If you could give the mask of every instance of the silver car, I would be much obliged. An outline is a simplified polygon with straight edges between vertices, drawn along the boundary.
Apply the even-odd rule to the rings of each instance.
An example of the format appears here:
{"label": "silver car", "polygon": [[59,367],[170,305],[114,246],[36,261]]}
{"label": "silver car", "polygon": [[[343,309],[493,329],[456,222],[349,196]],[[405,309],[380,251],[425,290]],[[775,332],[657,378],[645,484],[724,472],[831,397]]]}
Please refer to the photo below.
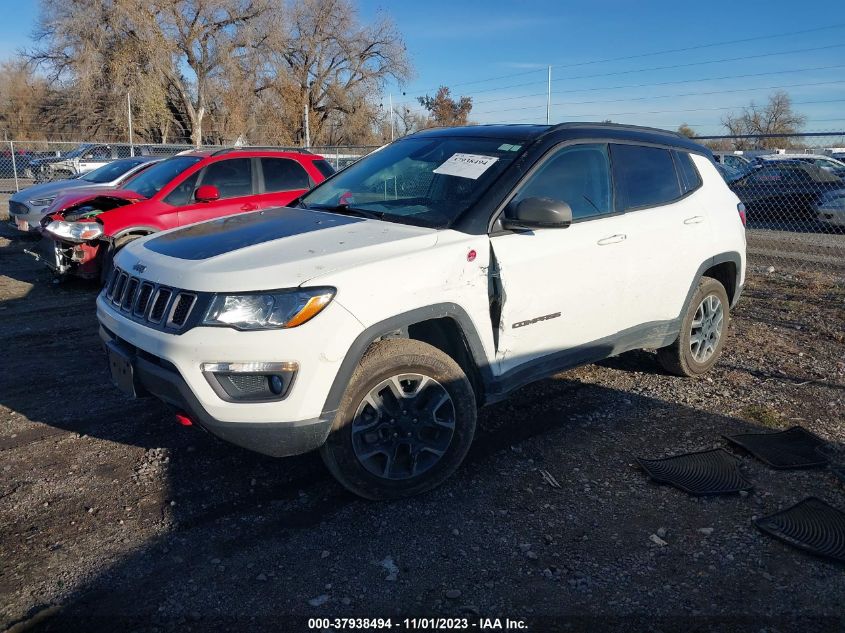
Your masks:
{"label": "silver car", "polygon": [[133,158],[118,159],[76,178],[33,185],[12,195],[9,202],[10,222],[19,230],[24,232],[37,231],[40,227],[40,221],[45,214],[47,209],[59,194],[71,189],[86,188],[118,188],[135,175],[161,159],[148,156],[138,156]]}

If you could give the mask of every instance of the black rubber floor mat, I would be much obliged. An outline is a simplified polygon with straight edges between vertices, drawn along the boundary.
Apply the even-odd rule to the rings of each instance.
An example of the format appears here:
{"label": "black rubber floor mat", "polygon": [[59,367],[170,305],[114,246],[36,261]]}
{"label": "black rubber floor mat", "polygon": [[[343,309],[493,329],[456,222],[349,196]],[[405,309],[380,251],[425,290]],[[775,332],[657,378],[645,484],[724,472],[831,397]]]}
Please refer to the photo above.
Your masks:
{"label": "black rubber floor mat", "polygon": [[845,562],[845,513],[814,497],[810,497],[781,512],[754,520],[755,524],[763,531],[794,546],[818,555]]}
{"label": "black rubber floor mat", "polygon": [[639,464],[652,480],[672,485],[692,495],[708,495],[734,493],[753,488],[752,484],[743,477],[739,469],[737,459],[722,448],[684,454],[658,459],[636,458]]}
{"label": "black rubber floor mat", "polygon": [[845,466],[836,466],[831,468],[831,472],[841,481],[845,484]]}
{"label": "black rubber floor mat", "polygon": [[754,433],[725,436],[727,440],[743,448],[768,465],[777,469],[790,469],[820,467],[827,465],[828,461],[817,449],[825,444],[823,440],[801,427],[796,426],[784,431],[772,433]]}

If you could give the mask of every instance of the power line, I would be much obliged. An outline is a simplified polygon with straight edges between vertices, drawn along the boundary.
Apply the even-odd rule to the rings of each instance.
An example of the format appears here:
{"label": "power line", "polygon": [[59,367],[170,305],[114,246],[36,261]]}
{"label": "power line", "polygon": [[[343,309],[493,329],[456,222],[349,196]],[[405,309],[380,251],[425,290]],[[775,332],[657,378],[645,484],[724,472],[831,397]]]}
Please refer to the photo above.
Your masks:
{"label": "power line", "polygon": [[[647,101],[657,99],[673,98],[697,96],[710,96],[718,94],[730,94],[744,92],[751,92],[759,90],[770,90],[838,84],[844,84],[845,80],[834,80],[822,82],[814,82],[747,88],[728,89],[716,91],[680,93],[639,97],[571,102],[553,102],[552,106],[590,105],[604,103],[615,103],[637,101]],[[495,114],[539,107],[546,107],[545,103],[536,105],[524,106],[506,109],[483,111],[475,113],[479,115],[484,114]]]}
{"label": "power line", "polygon": [[[667,54],[692,51],[729,45],[796,35],[800,35],[828,30],[833,30],[845,27],[845,23],[838,23],[814,28],[731,40],[702,44],[686,47],[656,51],[616,57],[564,64],[552,64],[553,68],[559,69],[576,67],[636,59]],[[539,68],[501,76],[456,83],[452,83],[452,87],[470,85],[524,75],[547,70],[547,64]],[[421,91],[419,96],[423,96],[428,92],[440,88],[429,88]]]}
{"label": "power line", "polygon": [[[728,58],[645,68],[584,75],[571,76],[552,79],[552,83],[584,79],[589,79],[665,70],[671,70],[718,63],[744,61],[775,56],[819,51],[845,47],[845,44],[835,44],[824,46],[765,53]],[[494,92],[514,88],[547,83],[545,80],[536,82],[527,82],[477,91],[476,94],[487,92]],[[405,101],[393,104],[396,106],[416,102],[412,101]]]}
{"label": "power line", "polygon": [[[744,106],[731,105],[733,106],[725,106],[706,108],[696,108],[686,109],[645,111],[613,112],[581,114],[567,114],[562,117],[558,117],[559,120],[565,120],[577,118],[600,118],[602,119],[614,116],[648,115],[655,114],[718,111],[722,111],[738,109]],[[829,100],[822,100],[795,102],[792,105],[806,105],[836,103],[844,103],[845,99],[833,99]],[[538,117],[529,117],[520,119],[511,119],[510,122],[534,121],[538,121]]]}
{"label": "power line", "polygon": [[[596,87],[569,89],[562,91],[553,91],[552,94],[569,94],[581,92],[590,92],[631,88],[655,87],[669,85],[676,85],[688,83],[697,83],[707,81],[717,81],[733,79],[752,78],[775,75],[845,68],[845,64],[806,68],[772,71],[766,72],[701,78],[697,79],[686,79],[660,82],[622,85],[605,87]],[[547,96],[546,92],[526,95],[520,95],[472,102],[474,105],[542,96]]]}

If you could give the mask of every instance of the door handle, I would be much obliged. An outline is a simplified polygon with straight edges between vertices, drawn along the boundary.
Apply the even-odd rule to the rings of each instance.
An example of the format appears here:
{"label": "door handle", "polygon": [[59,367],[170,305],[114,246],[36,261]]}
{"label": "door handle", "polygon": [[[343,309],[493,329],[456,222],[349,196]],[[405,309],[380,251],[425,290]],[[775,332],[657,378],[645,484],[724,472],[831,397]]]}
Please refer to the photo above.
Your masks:
{"label": "door handle", "polygon": [[684,224],[688,225],[697,224],[701,223],[705,221],[705,217],[703,216],[694,216],[687,218],[684,220]]}
{"label": "door handle", "polygon": [[628,237],[624,234],[617,234],[598,240],[597,245],[607,245],[617,243],[624,241]]}
{"label": "door handle", "polygon": [[241,206],[241,211],[250,211],[255,210],[258,208],[256,204],[247,203]]}

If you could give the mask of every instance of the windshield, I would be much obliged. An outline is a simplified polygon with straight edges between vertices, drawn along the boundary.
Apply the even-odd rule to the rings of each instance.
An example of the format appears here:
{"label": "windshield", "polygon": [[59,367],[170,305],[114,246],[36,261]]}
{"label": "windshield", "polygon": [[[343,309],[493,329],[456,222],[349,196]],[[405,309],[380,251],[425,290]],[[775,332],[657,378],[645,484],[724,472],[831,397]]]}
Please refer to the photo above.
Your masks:
{"label": "windshield", "polygon": [[405,138],[353,164],[303,197],[302,204],[308,208],[326,209],[343,212],[372,214],[381,219],[436,228],[447,227],[478,199],[487,188],[520,153],[522,145],[499,139],[459,137]]}
{"label": "windshield", "polygon": [[200,161],[201,157],[191,156],[179,156],[162,161],[143,171],[139,175],[132,179],[128,186],[133,191],[147,198],[153,196],[180,174]]}
{"label": "windshield", "polygon": [[89,144],[78,145],[75,149],[70,150],[62,155],[63,158],[75,158],[80,156],[87,150],[93,146]]}
{"label": "windshield", "polygon": [[138,165],[146,161],[138,159],[134,160],[129,159],[112,162],[85,174],[80,177],[81,180],[100,184],[110,182],[115,180]]}

